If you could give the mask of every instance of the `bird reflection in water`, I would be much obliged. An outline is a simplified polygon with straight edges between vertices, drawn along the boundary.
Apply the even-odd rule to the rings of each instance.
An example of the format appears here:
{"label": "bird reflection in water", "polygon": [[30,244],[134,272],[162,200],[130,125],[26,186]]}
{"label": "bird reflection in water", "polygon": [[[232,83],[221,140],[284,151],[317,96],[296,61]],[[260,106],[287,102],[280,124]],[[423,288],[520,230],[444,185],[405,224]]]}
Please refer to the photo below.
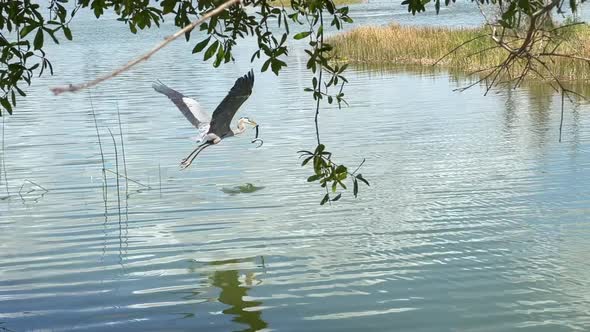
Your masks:
{"label": "bird reflection in water", "polygon": [[[246,309],[259,306],[263,303],[259,301],[246,301],[244,298],[251,287],[257,285],[260,281],[257,280],[253,271],[246,272],[243,282],[240,282],[240,270],[220,270],[214,272],[210,277],[212,284],[220,290],[218,301],[231,307],[221,311],[225,314],[234,316],[233,321],[242,324],[247,325],[247,328],[240,330],[244,332],[249,331],[257,331],[265,328],[269,325],[262,319],[262,312],[258,310],[252,312]],[[235,263],[239,263],[244,260],[235,259],[233,260],[217,261],[210,264],[212,265],[222,265]]]}

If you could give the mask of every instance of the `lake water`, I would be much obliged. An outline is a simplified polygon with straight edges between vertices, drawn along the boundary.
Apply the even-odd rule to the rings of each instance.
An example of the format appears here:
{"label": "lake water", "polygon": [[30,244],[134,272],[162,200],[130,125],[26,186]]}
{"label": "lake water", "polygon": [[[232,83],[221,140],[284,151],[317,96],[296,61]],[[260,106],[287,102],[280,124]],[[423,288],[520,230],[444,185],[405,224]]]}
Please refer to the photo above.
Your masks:
{"label": "lake water", "polygon": [[[350,107],[342,110],[326,107],[321,114],[322,139],[337,160],[352,166],[366,158],[362,173],[372,182],[355,201],[348,192],[338,204],[320,207],[321,189],[304,181],[311,171],[300,168],[297,150],[314,148],[313,100],[301,91],[309,84],[302,45],[293,43],[286,70],[278,77],[256,71],[255,91],[239,113],[260,123],[264,146],[256,150],[252,131],[204,151],[191,168],[181,171],[177,164],[194,146],[191,126],[165,97],[152,91],[151,82],[157,78],[213,109],[238,77],[261,63],[249,64],[253,44],[246,42],[236,50],[236,62],[215,70],[190,53],[192,45],[177,41],[141,66],[88,92],[53,97],[48,86],[81,82],[113,69],[175,30],[167,23],[162,30],[131,35],[115,20],[94,21],[82,15],[74,30],[75,41],[50,50],[57,76],[38,79],[12,117],[4,117],[6,178],[0,184],[0,330],[84,331],[359,331],[590,331],[590,186],[590,106],[565,104],[562,143],[558,143],[561,99],[544,86],[532,86],[513,91],[499,89],[484,98],[481,87],[458,93],[451,90],[466,83],[463,78],[444,72],[413,69],[379,70],[351,69],[347,75],[352,83],[345,89]],[[108,127],[119,141],[117,107],[120,111],[128,176],[138,182],[120,183],[120,205],[114,176],[109,172],[105,203],[99,150],[90,103],[95,109],[108,170],[116,170],[114,149]],[[354,9],[358,24],[383,23],[393,19],[414,20],[395,5],[371,3]],[[450,18],[446,10],[440,22],[477,24],[477,16],[468,9]],[[232,188],[250,183],[262,189],[237,195]],[[434,16],[416,16],[417,23],[430,24]],[[379,12],[393,7],[390,18]],[[123,168],[119,143],[119,168]]]}

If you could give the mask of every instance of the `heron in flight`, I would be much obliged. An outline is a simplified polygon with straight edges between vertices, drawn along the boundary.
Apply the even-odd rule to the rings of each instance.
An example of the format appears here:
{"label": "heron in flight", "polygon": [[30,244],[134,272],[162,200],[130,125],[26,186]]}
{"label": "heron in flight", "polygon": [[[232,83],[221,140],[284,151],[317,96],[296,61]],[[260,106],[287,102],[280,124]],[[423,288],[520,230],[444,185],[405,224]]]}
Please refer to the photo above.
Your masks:
{"label": "heron in flight", "polygon": [[233,86],[225,98],[221,102],[214,111],[212,117],[205,111],[196,100],[185,96],[181,93],[170,88],[159,81],[152,85],[156,91],[165,95],[176,105],[189,122],[199,130],[199,135],[196,142],[204,142],[196,148],[185,158],[181,161],[181,168],[187,168],[202,150],[212,145],[218,144],[222,140],[226,138],[244,133],[246,129],[246,125],[250,125],[256,128],[256,138],[251,142],[263,142],[258,137],[258,124],[246,117],[239,118],[236,129],[230,128],[232,120],[240,107],[248,98],[251,94],[254,82],[254,74],[252,69],[247,74],[237,79]]}

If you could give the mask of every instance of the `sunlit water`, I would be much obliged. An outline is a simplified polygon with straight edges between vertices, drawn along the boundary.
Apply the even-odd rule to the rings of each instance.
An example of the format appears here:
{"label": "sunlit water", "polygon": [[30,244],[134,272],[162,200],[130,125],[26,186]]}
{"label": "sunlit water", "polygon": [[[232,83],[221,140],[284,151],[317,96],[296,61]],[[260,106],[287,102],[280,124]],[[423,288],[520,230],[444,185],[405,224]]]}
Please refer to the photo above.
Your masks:
{"label": "sunlit water", "polygon": [[[57,76],[37,80],[12,117],[5,118],[5,158],[8,182],[0,181],[0,329],[59,331],[80,330],[109,331],[251,331],[255,330],[306,331],[378,330],[389,331],[590,331],[590,198],[590,107],[565,103],[562,140],[559,144],[560,97],[540,86],[513,91],[498,90],[485,97],[479,86],[460,94],[452,91],[466,82],[443,72],[349,69],[350,86],[345,89],[350,107],[342,110],[327,107],[320,113],[322,138],[338,161],[353,166],[367,158],[361,171],[371,182],[355,201],[348,192],[336,205],[319,207],[322,189],[305,181],[311,170],[300,168],[296,151],[315,147],[313,99],[302,91],[310,82],[301,45],[293,45],[286,70],[279,76],[257,72],[254,93],[239,113],[260,123],[264,146],[256,150],[252,131],[204,151],[191,168],[179,171],[178,163],[194,146],[191,126],[165,97],[152,91],[151,82],[158,78],[213,109],[237,77],[261,65],[248,63],[254,46],[247,42],[236,51],[236,62],[215,70],[190,53],[192,46],[179,40],[141,66],[88,92],[54,97],[47,91],[50,85],[82,82],[112,69],[174,31],[169,24],[161,30],[131,36],[119,22],[84,19],[75,28],[75,41],[50,50]],[[120,181],[120,207],[114,175],[107,172],[106,205],[103,199],[101,160],[91,109],[91,97],[97,117],[107,169],[116,171],[114,148],[108,127],[119,143],[118,108],[120,112],[128,177],[139,183]],[[356,11],[358,24],[383,23],[405,15],[383,16],[370,4]],[[478,24],[473,10],[456,16],[461,23]],[[123,173],[122,146],[118,143],[119,171]],[[435,16],[421,16],[417,22],[429,23]],[[250,182],[256,190],[236,190]]]}

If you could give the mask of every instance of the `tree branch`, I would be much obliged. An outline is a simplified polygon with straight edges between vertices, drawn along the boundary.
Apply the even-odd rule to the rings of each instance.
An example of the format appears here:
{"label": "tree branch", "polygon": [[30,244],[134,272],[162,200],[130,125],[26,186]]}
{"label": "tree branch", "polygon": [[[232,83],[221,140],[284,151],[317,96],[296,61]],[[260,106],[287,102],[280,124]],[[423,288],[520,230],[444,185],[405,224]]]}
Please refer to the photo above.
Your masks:
{"label": "tree branch", "polygon": [[157,45],[148,52],[129,62],[125,65],[106,75],[97,78],[91,81],[79,84],[59,87],[53,87],[49,89],[56,95],[66,92],[76,92],[80,90],[94,86],[102,82],[110,79],[128,70],[139,63],[147,60],[154,54],[185,33],[193,29],[200,24],[210,18],[219,14],[227,8],[233,5],[241,2],[241,0],[228,0],[217,8],[207,13],[200,18],[194,21],[171,36],[167,37],[164,41]]}

